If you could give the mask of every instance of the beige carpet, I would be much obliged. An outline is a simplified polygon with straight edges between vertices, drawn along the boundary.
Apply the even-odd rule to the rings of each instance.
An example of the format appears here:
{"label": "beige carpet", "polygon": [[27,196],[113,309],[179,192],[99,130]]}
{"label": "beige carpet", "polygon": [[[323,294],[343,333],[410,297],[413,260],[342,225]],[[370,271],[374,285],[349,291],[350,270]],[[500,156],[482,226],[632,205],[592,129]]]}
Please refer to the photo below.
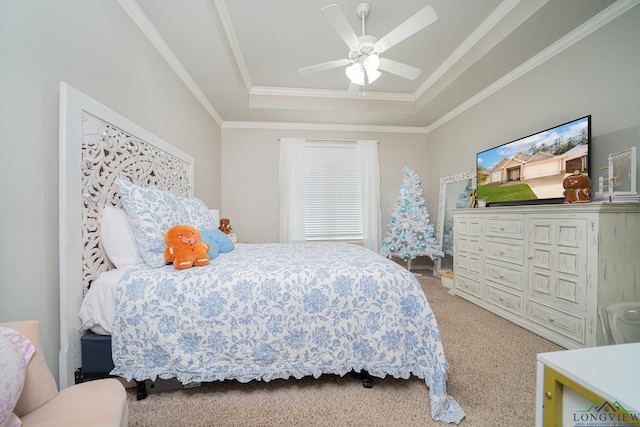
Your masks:
{"label": "beige carpet", "polygon": [[[205,384],[198,388],[153,394],[144,400],[135,401],[135,390],[129,390],[130,426],[424,426],[441,426],[446,424],[433,421],[430,415],[428,391],[424,381],[415,378],[404,380],[374,378],[374,388],[364,389],[359,382],[348,375],[342,378],[335,376],[324,376],[319,379],[283,380],[243,384],[231,382]],[[450,365],[448,393],[459,402],[466,414],[460,426],[534,426],[535,413],[536,353],[562,350],[562,348],[447,292],[437,279],[429,275],[419,278],[440,327],[446,355]]]}

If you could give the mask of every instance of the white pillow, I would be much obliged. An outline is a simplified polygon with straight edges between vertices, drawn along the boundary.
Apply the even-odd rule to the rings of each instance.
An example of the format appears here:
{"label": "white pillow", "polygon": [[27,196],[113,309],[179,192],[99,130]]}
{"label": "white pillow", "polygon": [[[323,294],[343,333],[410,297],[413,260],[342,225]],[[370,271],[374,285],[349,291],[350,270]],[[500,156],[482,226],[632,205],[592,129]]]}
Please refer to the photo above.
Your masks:
{"label": "white pillow", "polygon": [[18,427],[22,424],[20,420],[13,412],[16,404],[19,399],[24,386],[26,375],[27,367],[35,351],[35,346],[25,337],[18,332],[10,328],[0,327],[0,427]]}
{"label": "white pillow", "polygon": [[106,255],[116,268],[121,268],[140,264],[144,262],[138,250],[137,244],[131,230],[128,218],[126,213],[123,209],[107,206],[105,206],[102,211],[100,222],[100,237],[103,249]]}

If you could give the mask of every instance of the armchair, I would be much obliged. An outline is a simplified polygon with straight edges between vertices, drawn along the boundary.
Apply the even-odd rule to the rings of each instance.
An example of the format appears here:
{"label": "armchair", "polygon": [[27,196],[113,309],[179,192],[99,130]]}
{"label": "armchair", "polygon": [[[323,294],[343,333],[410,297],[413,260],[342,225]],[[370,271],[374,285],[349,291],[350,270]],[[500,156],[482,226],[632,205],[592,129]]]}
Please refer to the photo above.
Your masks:
{"label": "armchair", "polygon": [[[128,408],[125,388],[116,378],[104,379],[86,382],[68,387],[58,392],[57,386],[53,377],[45,362],[40,339],[39,321],[23,321],[22,322],[0,323],[0,365],[11,363],[9,359],[24,350],[24,354],[20,354],[17,365],[26,365],[26,372],[11,371],[16,374],[15,378],[22,378],[24,382],[15,407],[0,404],[0,425],[20,425],[16,415],[21,421],[23,427],[38,426],[116,426],[125,427],[128,423]],[[11,348],[13,342],[22,345],[22,349]],[[5,375],[0,374],[0,382],[8,382]],[[2,400],[9,400],[9,393],[2,396]],[[0,386],[10,386],[10,384],[0,384]],[[17,386],[16,394],[20,392]],[[21,336],[12,332],[17,331]]]}

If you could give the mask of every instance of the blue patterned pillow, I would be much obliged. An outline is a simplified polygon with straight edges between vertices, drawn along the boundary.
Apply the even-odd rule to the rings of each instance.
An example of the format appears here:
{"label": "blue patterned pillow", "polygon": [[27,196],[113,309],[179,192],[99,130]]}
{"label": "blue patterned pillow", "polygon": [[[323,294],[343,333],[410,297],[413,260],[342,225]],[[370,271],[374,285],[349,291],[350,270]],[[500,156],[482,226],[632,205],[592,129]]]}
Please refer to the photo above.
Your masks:
{"label": "blue patterned pillow", "polygon": [[217,229],[218,226],[215,222],[213,216],[204,202],[197,198],[193,197],[189,198],[189,197],[176,196],[184,211],[184,224],[191,226],[199,230],[206,230]]}
{"label": "blue patterned pillow", "polygon": [[129,220],[140,254],[147,265],[151,267],[161,267],[165,265],[164,254],[165,244],[164,237],[167,230],[174,226],[185,224],[184,220],[185,216],[182,197],[153,188],[139,187],[125,180],[117,179],[116,184],[119,191],[123,206],[127,213]]}

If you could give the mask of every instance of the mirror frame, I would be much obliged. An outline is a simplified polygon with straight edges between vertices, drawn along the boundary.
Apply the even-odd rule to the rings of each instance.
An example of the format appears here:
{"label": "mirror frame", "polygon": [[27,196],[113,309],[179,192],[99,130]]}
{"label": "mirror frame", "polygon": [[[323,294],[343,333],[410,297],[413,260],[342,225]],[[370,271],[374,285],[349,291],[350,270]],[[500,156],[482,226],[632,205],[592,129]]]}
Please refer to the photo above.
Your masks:
{"label": "mirror frame", "polygon": [[[440,178],[440,186],[438,210],[437,224],[436,237],[438,241],[438,248],[441,252],[443,245],[444,225],[446,218],[447,186],[448,184],[471,180],[472,189],[477,188],[477,176],[475,170],[470,170],[453,175]],[[440,278],[440,273],[442,257],[439,257],[434,263],[434,268],[433,275]]]}

